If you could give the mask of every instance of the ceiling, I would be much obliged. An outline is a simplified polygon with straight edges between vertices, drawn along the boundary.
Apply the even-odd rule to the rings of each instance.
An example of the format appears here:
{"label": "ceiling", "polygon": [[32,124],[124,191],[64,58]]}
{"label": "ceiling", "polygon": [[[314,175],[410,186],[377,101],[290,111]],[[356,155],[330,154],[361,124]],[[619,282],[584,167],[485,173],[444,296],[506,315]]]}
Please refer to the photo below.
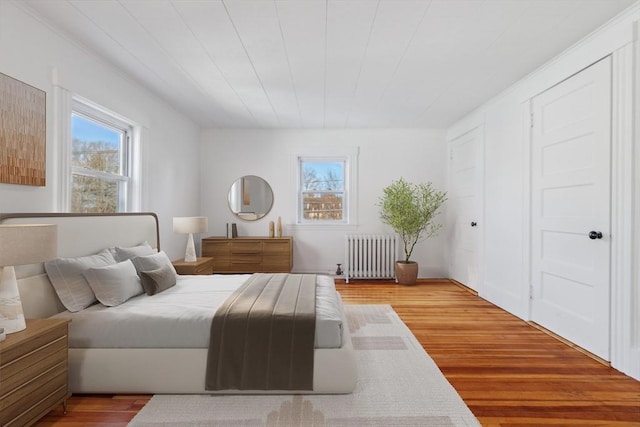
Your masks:
{"label": "ceiling", "polygon": [[540,66],[632,4],[635,0],[206,0],[22,0],[37,15],[132,76],[203,127],[260,128],[352,128],[393,127],[444,128]]}

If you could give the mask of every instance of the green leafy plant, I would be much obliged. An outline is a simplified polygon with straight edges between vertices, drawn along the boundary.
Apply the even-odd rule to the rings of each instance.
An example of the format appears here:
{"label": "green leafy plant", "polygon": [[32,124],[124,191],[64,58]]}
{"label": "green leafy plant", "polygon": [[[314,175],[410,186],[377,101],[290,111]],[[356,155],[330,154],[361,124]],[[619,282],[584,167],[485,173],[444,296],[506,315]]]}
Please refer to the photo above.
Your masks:
{"label": "green leafy plant", "polygon": [[433,222],[438,210],[446,199],[446,193],[434,189],[431,182],[414,184],[400,178],[383,189],[383,195],[379,198],[380,216],[381,220],[392,227],[401,237],[404,243],[405,262],[409,262],[416,243],[429,237],[436,235],[443,225]]}

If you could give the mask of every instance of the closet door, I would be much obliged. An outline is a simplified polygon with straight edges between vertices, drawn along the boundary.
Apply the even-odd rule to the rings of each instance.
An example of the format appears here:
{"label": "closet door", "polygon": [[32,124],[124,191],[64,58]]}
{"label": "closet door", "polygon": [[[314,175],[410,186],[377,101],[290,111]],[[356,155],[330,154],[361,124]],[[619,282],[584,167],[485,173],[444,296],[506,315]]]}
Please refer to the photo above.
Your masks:
{"label": "closet door", "polygon": [[610,323],[610,221],[611,185],[610,181],[611,121],[611,59],[606,58],[532,99],[532,265],[532,320],[537,323],[604,359],[609,361]]}
{"label": "closet door", "polygon": [[482,149],[483,135],[483,130],[479,127],[451,141],[450,146],[450,183],[448,195],[449,208],[452,213],[449,217],[452,226],[451,247],[449,261],[449,277],[477,291],[480,282],[479,255],[479,248],[482,226],[481,210],[482,190],[482,160],[480,154]]}

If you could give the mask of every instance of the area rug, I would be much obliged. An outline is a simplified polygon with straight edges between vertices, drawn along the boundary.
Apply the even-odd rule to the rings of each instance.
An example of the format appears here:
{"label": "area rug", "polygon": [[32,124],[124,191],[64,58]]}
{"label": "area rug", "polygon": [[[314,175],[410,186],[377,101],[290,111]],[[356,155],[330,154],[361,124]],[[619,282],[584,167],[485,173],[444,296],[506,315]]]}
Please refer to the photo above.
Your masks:
{"label": "area rug", "polygon": [[253,396],[187,395],[155,395],[128,425],[133,427],[156,426],[214,426],[227,427],[252,426],[305,427],[310,426],[408,427],[412,426],[429,427],[475,426],[480,424],[413,335],[389,305],[346,305],[346,313],[358,364],[358,381],[354,393],[347,395],[267,395]]}

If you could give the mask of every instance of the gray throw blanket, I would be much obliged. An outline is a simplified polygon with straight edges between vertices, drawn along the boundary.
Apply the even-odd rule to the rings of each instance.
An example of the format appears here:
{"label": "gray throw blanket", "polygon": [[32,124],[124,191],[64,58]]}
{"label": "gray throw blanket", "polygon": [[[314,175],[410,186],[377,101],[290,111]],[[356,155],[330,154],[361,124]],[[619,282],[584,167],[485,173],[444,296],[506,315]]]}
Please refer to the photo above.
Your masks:
{"label": "gray throw blanket", "polygon": [[315,299],[316,275],[311,275],[255,273],[231,295],[216,312],[212,323],[205,386],[206,390],[313,390],[313,377],[315,332]]}

